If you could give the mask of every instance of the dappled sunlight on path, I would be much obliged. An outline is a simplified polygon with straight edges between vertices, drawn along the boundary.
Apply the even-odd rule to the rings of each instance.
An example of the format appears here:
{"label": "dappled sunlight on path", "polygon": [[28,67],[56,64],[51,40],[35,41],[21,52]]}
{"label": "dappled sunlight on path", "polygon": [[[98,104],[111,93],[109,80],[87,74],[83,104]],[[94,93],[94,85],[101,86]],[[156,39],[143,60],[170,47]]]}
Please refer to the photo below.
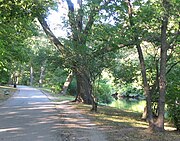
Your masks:
{"label": "dappled sunlight on path", "polygon": [[106,137],[103,133],[103,129],[98,128],[96,124],[82,114],[81,115],[80,111],[74,109],[73,105],[71,102],[65,101],[67,102],[56,102],[56,108],[59,112],[59,116],[62,122],[60,124],[60,128],[61,132],[60,133],[64,140],[73,141],[106,141]]}
{"label": "dappled sunlight on path", "polygon": [[10,99],[5,103],[1,106],[0,113],[0,140],[7,141],[47,141],[55,141],[59,140],[57,134],[58,134],[56,129],[58,129],[58,119],[57,112],[54,106],[54,104],[49,101],[47,97],[40,92],[40,91],[33,88],[29,88],[23,87],[25,88],[18,88],[20,89],[19,94],[15,94],[15,96]]}
{"label": "dappled sunlight on path", "polygon": [[17,93],[11,98],[7,101],[3,103],[0,108],[0,141],[106,141],[105,137],[102,133],[101,129],[97,128],[96,124],[92,123],[90,120],[74,109],[72,104],[67,101],[60,102],[56,102],[52,100],[54,98],[49,95],[44,95],[41,91],[34,88],[22,86],[18,86],[19,92]]}

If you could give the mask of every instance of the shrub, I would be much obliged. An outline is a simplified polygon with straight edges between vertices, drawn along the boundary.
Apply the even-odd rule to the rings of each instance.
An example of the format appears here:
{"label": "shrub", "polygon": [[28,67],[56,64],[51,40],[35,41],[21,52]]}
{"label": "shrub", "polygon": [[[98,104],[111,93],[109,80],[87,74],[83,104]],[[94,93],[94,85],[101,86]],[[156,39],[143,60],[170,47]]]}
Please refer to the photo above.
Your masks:
{"label": "shrub", "polygon": [[168,105],[168,111],[169,119],[173,122],[175,127],[176,127],[179,132],[180,130],[180,101],[176,100],[174,102],[170,102],[172,103]]}
{"label": "shrub", "polygon": [[130,82],[129,84],[123,85],[121,88],[121,95],[124,96],[128,96],[126,97],[131,96],[140,96],[140,98],[143,94],[143,90],[141,89],[139,89],[133,86],[132,85]]}
{"label": "shrub", "polygon": [[167,106],[168,118],[173,122],[175,127],[180,131],[180,82],[176,79],[179,78],[180,78],[180,65],[178,65],[170,72],[172,73],[168,74],[167,79],[167,89],[166,102]]}
{"label": "shrub", "polygon": [[69,94],[73,96],[77,95],[77,91],[76,90],[77,86],[76,81],[77,80],[73,79],[69,86],[67,91],[68,93]]}
{"label": "shrub", "polygon": [[113,101],[113,97],[111,96],[112,92],[112,88],[111,88],[110,84],[107,83],[106,80],[99,80],[99,81],[95,83],[94,93],[97,98],[99,103],[109,104],[110,103]]}

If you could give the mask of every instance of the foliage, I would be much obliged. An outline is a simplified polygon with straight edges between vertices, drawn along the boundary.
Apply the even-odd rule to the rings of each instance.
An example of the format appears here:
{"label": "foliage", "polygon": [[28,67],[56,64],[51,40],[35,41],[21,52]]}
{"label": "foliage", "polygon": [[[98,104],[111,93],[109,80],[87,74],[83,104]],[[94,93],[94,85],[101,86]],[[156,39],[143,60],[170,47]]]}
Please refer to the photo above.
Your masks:
{"label": "foliage", "polygon": [[173,69],[168,75],[167,80],[168,78],[167,89],[167,94],[166,99],[168,108],[167,111],[168,109],[168,114],[170,119],[174,124],[178,131],[179,129],[180,131],[180,82],[176,80],[179,78],[180,78],[180,64],[179,64],[173,68]]}
{"label": "foliage", "polygon": [[[31,48],[32,53],[31,53],[28,67],[26,67],[26,72],[30,72],[29,71],[31,66],[33,67],[33,85],[36,86],[40,86],[40,79],[42,79],[42,87],[46,87],[51,89],[53,92],[58,93],[59,93],[66,78],[67,72],[67,70],[64,70],[63,64],[63,60],[61,59],[59,54],[55,48],[51,45],[46,37],[39,28],[39,34],[36,36],[34,36],[27,41],[28,42],[32,44],[28,44],[28,47]],[[30,77],[30,73],[26,74],[29,75],[26,77]]]}
{"label": "foliage", "polygon": [[0,3],[0,15],[1,13],[0,22],[0,55],[1,53],[0,60],[0,71],[5,75],[2,77],[0,77],[0,82],[4,83],[8,83],[10,76],[15,70],[18,67],[12,65],[19,64],[23,64],[24,62],[28,62],[30,56],[29,52],[30,48],[27,48],[26,39],[27,39],[32,36],[37,34],[37,28],[36,30],[35,20],[36,16],[42,13],[46,13],[49,7],[55,6],[53,1],[45,1],[37,0],[39,1],[30,0],[26,1],[22,0],[10,0],[12,1],[1,0]]}
{"label": "foliage", "polygon": [[58,67],[58,68],[54,70],[53,75],[51,71],[47,72],[44,82],[44,86],[47,87],[51,88],[52,91],[56,93],[60,93],[60,92],[62,89],[64,83],[66,79],[67,73],[68,75],[67,71],[65,71],[62,69]]}
{"label": "foliage", "polygon": [[138,89],[138,87],[134,87],[131,83],[127,83],[129,84],[124,85],[120,88],[121,94],[120,93],[121,96],[130,97],[132,96],[137,97],[142,97],[143,93],[143,92],[142,88]]}
{"label": "foliage", "polygon": [[97,80],[94,87],[94,94],[96,97],[98,102],[101,103],[108,104],[112,102],[113,101],[113,97],[111,96],[112,92],[112,86],[106,82],[108,82],[108,80],[99,79],[101,80]]}
{"label": "foliage", "polygon": [[68,88],[67,94],[69,94],[73,96],[76,96],[77,94],[77,83],[75,79],[74,78]]}
{"label": "foliage", "polygon": [[[110,73],[112,73],[112,74],[114,78],[114,82],[119,89],[121,89],[127,87],[129,85],[130,87],[130,85],[139,89],[142,89],[142,80],[140,76],[139,76],[140,74],[138,61],[138,57],[137,54],[133,53],[135,52],[135,48],[130,49],[124,48],[124,50],[119,50],[117,53],[115,58],[111,61],[111,65],[109,69]],[[119,91],[118,89],[117,91]]]}
{"label": "foliage", "polygon": [[13,5],[13,1],[1,1],[1,6],[0,4],[1,9],[0,11],[1,15],[0,20],[0,52],[1,56],[0,57],[0,71],[2,72],[3,76],[4,77],[0,77],[0,82],[8,84],[7,83],[9,82],[11,74],[15,71],[16,66],[13,66],[19,63],[19,64],[25,62],[29,59],[28,50],[26,46],[25,40],[29,37],[35,34],[35,28],[34,23],[33,23],[26,17],[16,16],[20,9],[19,9],[12,6]]}
{"label": "foliage", "polygon": [[16,28],[14,28],[14,24],[12,23],[8,24],[8,26],[4,24],[1,24],[0,28],[2,28],[2,30],[0,32],[0,55],[1,53],[0,60],[0,70],[4,76],[0,78],[5,80],[0,80],[0,81],[4,81],[4,83],[8,83],[11,73],[16,70],[12,70],[16,67],[12,65],[17,64],[17,62],[21,63],[26,62],[29,58],[28,52],[28,48],[26,46],[25,39],[30,36],[32,35],[32,31],[27,31],[25,36],[25,33],[19,34]]}

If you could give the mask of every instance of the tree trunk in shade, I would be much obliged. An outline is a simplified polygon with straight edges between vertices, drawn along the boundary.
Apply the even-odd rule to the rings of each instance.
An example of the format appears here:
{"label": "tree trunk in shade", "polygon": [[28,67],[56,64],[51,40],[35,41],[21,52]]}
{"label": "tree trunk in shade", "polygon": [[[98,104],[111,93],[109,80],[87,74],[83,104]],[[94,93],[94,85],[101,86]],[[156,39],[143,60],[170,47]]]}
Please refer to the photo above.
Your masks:
{"label": "tree trunk in shade", "polygon": [[33,86],[33,67],[31,65],[30,70],[30,86]]}
{"label": "tree trunk in shade", "polygon": [[67,77],[62,89],[63,90],[59,93],[63,95],[66,94],[68,88],[73,79],[73,72],[71,72]]}

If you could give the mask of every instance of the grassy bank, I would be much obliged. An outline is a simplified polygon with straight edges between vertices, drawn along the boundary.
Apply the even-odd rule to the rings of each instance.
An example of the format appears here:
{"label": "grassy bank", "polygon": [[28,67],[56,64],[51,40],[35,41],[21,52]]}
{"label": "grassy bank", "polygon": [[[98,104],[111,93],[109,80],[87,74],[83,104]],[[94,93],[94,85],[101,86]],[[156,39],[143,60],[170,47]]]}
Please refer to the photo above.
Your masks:
{"label": "grassy bank", "polygon": [[[180,139],[180,133],[178,133],[172,125],[168,123],[165,123],[165,127],[166,131],[162,133],[154,133],[147,131],[148,125],[146,122],[141,120],[141,113],[127,110],[124,110],[107,106],[98,106],[98,111],[99,112],[95,113],[90,112],[91,106],[92,105],[87,105],[74,103],[70,102],[71,106],[73,103],[74,107],[74,110],[77,110],[86,117],[90,119],[91,119],[92,122],[96,123],[103,132],[108,136],[108,140],[113,141],[179,141]],[[59,96],[59,101],[68,100],[69,100],[70,96]]]}
{"label": "grassy bank", "polygon": [[141,120],[141,113],[137,112],[134,112],[126,110],[121,110],[119,109],[106,106],[100,106],[97,113],[92,113],[89,111],[90,107],[89,105],[79,104],[75,106],[77,109],[81,110],[83,114],[87,115],[88,117],[102,128],[108,136],[108,140],[117,141],[179,141],[180,139],[180,133],[176,132],[172,125],[168,123],[165,123],[165,127],[166,131],[163,133],[151,133],[147,130],[148,126],[149,125],[145,122]]}
{"label": "grassy bank", "polygon": [[92,120],[102,128],[103,128],[106,133],[108,136],[109,140],[116,141],[179,141],[180,139],[180,133],[176,132],[172,125],[168,123],[165,123],[165,127],[166,131],[163,133],[152,133],[147,130],[148,126],[146,122],[141,120],[141,113],[137,112],[134,112],[126,110],[121,110],[119,109],[106,106],[100,106],[98,107],[98,111],[97,113],[93,113],[89,112],[89,110],[91,106],[82,104],[78,104],[77,106],[76,104],[76,108],[80,110]]}
{"label": "grassy bank", "polygon": [[115,107],[119,109],[128,110],[129,110],[142,113],[144,110],[144,108],[146,104],[145,100],[137,101],[128,101],[124,99],[119,99],[121,100],[115,100],[108,106],[113,107]]}
{"label": "grassy bank", "polygon": [[2,102],[6,100],[10,97],[15,93],[17,89],[9,86],[0,86],[0,102]]}

